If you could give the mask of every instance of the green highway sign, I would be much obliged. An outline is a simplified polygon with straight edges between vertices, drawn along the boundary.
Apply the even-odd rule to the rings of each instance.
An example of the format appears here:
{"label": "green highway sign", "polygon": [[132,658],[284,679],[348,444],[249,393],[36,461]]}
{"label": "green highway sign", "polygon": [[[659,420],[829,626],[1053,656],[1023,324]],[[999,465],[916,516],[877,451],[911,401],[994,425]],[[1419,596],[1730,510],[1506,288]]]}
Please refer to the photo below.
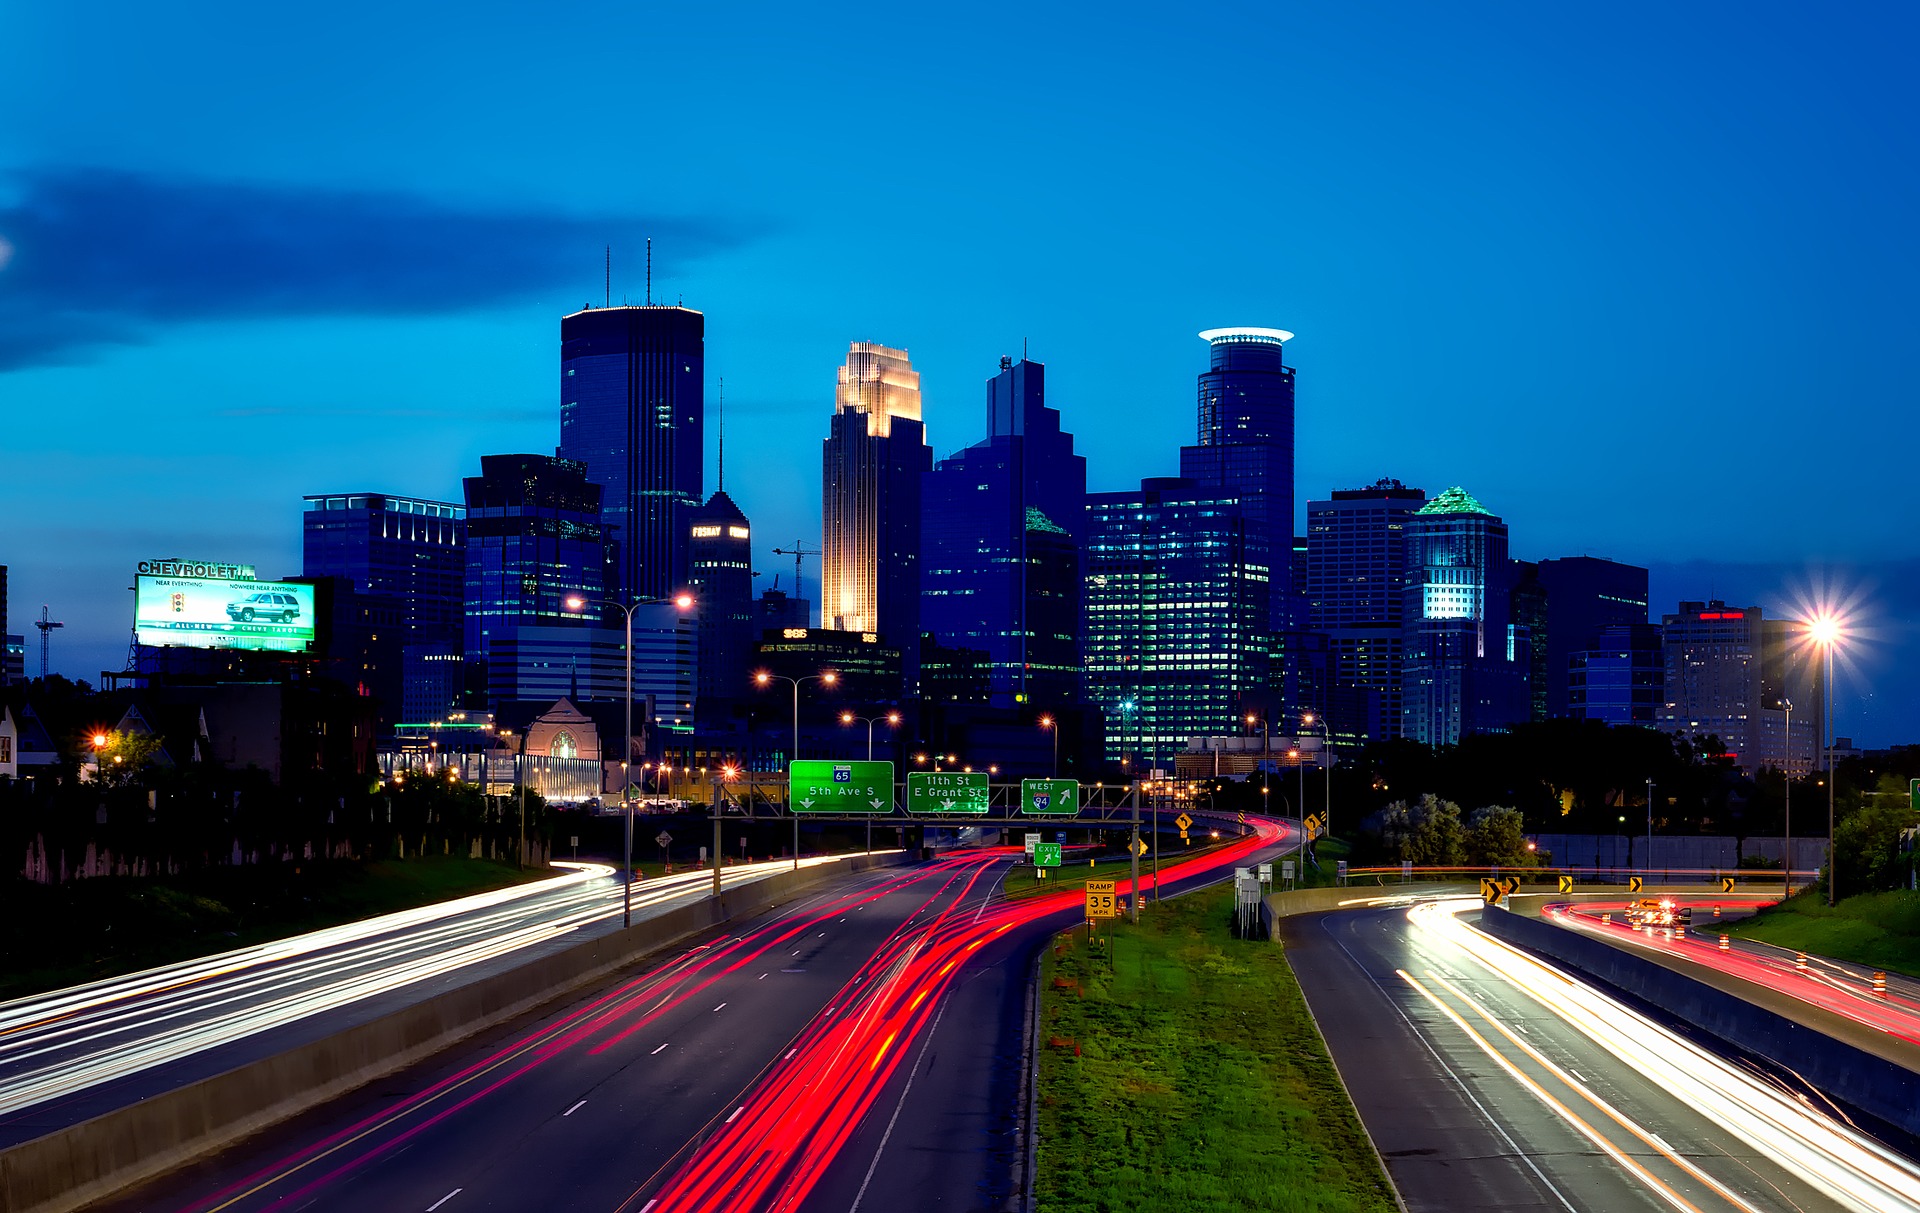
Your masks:
{"label": "green highway sign", "polygon": [[983,815],[989,811],[991,796],[987,772],[908,772],[906,808],[912,814],[970,813]]}
{"label": "green highway sign", "polygon": [[1079,808],[1079,786],[1073,779],[1022,779],[1020,812],[1031,815],[1076,815]]}
{"label": "green highway sign", "polygon": [[789,763],[789,808],[796,813],[849,813],[882,814],[891,812],[893,792],[893,763],[886,761],[859,761],[797,760]]}
{"label": "green highway sign", "polygon": [[1035,845],[1033,859],[1035,867],[1060,867],[1062,862],[1062,846],[1058,843],[1049,843],[1043,842]]}

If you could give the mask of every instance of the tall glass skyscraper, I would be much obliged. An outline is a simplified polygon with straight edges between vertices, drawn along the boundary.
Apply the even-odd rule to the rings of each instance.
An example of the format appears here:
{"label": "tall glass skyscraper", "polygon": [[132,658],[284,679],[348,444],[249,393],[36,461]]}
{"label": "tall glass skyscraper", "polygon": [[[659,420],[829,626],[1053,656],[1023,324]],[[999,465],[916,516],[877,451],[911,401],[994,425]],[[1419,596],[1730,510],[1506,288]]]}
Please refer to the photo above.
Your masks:
{"label": "tall glass skyscraper", "polygon": [[1384,478],[1367,488],[1333,491],[1327,500],[1308,501],[1305,586],[1311,628],[1327,636],[1333,665],[1335,730],[1367,741],[1399,736],[1407,520],[1427,502],[1424,491]]}
{"label": "tall glass skyscraper", "polygon": [[1074,453],[1072,435],[1061,430],[1059,412],[1045,405],[1043,364],[1007,358],[987,385],[988,437],[940,463],[924,480],[920,628],[936,649],[953,651],[939,680],[923,675],[923,696],[1010,707],[1019,704],[1063,705],[1077,700],[1081,681],[1081,534],[1085,529],[1086,461]]}
{"label": "tall glass skyscraper", "polygon": [[698,640],[696,710],[703,727],[723,712],[727,703],[746,697],[750,693],[749,671],[758,634],[757,605],[752,594],[751,533],[747,518],[725,491],[716,491],[705,505],[691,515],[689,584],[695,599]]}
{"label": "tall glass skyscraper", "polygon": [[[482,457],[482,475],[464,480],[467,517],[465,655],[469,660],[494,660],[494,649],[514,643],[519,628],[570,628],[582,631],[582,663],[588,653],[588,627],[602,623],[602,609],[590,604],[608,596],[611,548],[601,524],[602,489],[587,479],[585,466],[575,461],[536,454],[509,454]],[[588,602],[583,610],[568,609],[567,600],[576,596]],[[488,686],[505,685],[490,668]]]}
{"label": "tall glass skyscraper", "polygon": [[1210,368],[1198,377],[1198,445],[1181,448],[1181,477],[1224,489],[1239,502],[1247,523],[1251,558],[1272,571],[1273,579],[1265,609],[1269,628],[1277,634],[1293,626],[1289,570],[1294,518],[1295,371],[1284,363],[1283,343],[1294,335],[1279,329],[1237,327],[1207,330],[1199,334],[1210,346]]}
{"label": "tall glass skyscraper", "polygon": [[704,415],[704,315],[684,307],[646,305],[583,310],[562,319],[560,457],[583,464],[588,479],[603,489],[603,522],[618,550],[611,596],[624,600],[668,597],[686,585],[690,515],[703,501]]}
{"label": "tall glass skyscraper", "polygon": [[1516,634],[1510,614],[1508,530],[1504,522],[1461,488],[1453,486],[1406,519],[1406,583],[1403,609],[1402,736],[1430,745],[1455,745],[1466,735],[1500,731],[1529,717],[1526,637]]}
{"label": "tall glass skyscraper", "polygon": [[1166,765],[1194,736],[1234,734],[1250,701],[1265,694],[1268,684],[1268,633],[1265,615],[1269,570],[1249,557],[1247,538],[1250,525],[1236,499],[1222,489],[1179,478],[1144,479],[1138,492],[1088,494],[1086,529],[1086,698],[1100,707],[1107,721],[1106,756],[1111,761]]}
{"label": "tall glass skyscraper", "polygon": [[878,634],[886,644],[902,651],[907,690],[914,686],[914,661],[919,639],[920,544],[922,476],[931,470],[931,452],[925,443],[918,372],[913,371],[907,351],[856,340],[838,374],[834,412],[823,448],[823,536],[821,621],[824,628]]}

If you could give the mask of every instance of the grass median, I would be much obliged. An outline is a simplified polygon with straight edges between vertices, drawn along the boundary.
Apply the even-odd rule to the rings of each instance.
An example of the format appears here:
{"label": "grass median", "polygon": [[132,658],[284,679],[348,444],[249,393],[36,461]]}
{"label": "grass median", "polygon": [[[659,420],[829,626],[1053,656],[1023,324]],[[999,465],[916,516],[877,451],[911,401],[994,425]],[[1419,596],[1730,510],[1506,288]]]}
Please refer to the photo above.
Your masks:
{"label": "grass median", "polygon": [[1230,938],[1231,889],[1225,887],[1167,901],[1135,927],[1122,923],[1106,933],[1112,957],[1092,950],[1082,929],[1058,938],[1042,965],[1036,1206],[1043,1213],[1163,1209],[1194,1213],[1240,1213],[1252,1209],[1307,1213],[1389,1213],[1396,1208],[1392,1191],[1322,1044],[1280,946]]}
{"label": "grass median", "polygon": [[1731,934],[1805,952],[1920,977],[1920,892],[1902,891],[1867,894],[1844,899],[1830,909],[1819,891],[1809,888],[1782,904],[1762,909],[1753,916],[1723,928]]}

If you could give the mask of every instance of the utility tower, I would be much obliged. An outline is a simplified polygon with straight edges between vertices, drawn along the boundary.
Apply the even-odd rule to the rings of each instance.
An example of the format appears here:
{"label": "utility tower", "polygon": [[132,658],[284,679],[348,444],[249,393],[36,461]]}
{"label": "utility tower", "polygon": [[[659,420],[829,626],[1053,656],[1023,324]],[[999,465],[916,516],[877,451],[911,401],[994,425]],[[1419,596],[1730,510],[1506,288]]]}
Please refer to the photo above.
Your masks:
{"label": "utility tower", "polygon": [[[802,563],[805,557],[817,557],[822,554],[821,549],[807,547],[803,540],[796,540],[792,549],[772,548],[772,553],[778,555],[792,555],[795,559],[794,600],[804,601],[804,585],[802,575]],[[826,617],[822,605],[822,620]]]}
{"label": "utility tower", "polygon": [[63,622],[51,621],[49,607],[44,603],[40,618],[34,621],[34,626],[40,631],[40,676],[43,684],[48,675],[50,640],[52,631],[65,626]]}

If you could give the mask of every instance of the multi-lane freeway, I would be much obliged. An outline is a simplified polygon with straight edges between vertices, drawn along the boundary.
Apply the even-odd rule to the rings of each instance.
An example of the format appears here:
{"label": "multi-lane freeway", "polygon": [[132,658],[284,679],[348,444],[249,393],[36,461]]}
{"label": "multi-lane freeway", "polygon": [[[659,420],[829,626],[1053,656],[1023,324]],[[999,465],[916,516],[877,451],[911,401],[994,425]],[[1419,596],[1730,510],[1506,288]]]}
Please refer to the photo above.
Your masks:
{"label": "multi-lane freeway", "polygon": [[1397,1188],[1410,1209],[1597,1210],[1849,1210],[1884,1213],[1920,1208],[1920,1167],[1827,1113],[1813,1093],[1791,1090],[1758,1067],[1720,1056],[1576,979],[1474,929],[1455,915],[1477,900],[1382,906],[1287,920],[1290,956],[1322,1032]]}
{"label": "multi-lane freeway", "polygon": [[[377,1015],[422,991],[515,963],[621,923],[623,899],[612,868],[595,864],[555,864],[568,872],[552,879],[370,919],[0,1005],[0,1145],[9,1145]],[[631,900],[637,917],[662,913],[708,894],[711,872],[694,872],[635,884]],[[725,868],[724,879],[733,885],[791,868],[791,860]]]}

